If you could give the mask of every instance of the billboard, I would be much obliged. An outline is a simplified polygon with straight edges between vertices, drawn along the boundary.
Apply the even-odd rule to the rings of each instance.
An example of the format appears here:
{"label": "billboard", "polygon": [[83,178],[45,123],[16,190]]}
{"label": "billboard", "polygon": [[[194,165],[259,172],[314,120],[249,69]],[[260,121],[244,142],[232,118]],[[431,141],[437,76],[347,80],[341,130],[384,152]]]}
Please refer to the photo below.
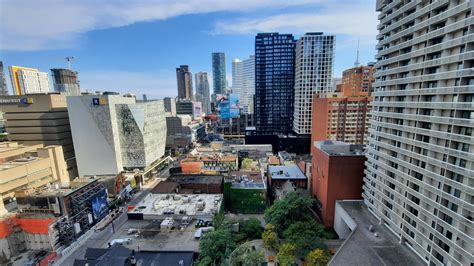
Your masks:
{"label": "billboard", "polygon": [[108,198],[107,194],[106,189],[102,189],[95,195],[91,198],[91,202],[92,206],[93,216],[96,221],[103,217],[103,214],[107,212],[108,208]]}
{"label": "billboard", "polygon": [[229,94],[228,96],[226,95],[216,95],[216,98],[217,112],[219,114],[220,119],[238,118],[240,114],[240,105],[239,94]]}
{"label": "billboard", "polygon": [[200,102],[193,102],[193,115],[194,119],[200,119],[202,115],[202,103]]}

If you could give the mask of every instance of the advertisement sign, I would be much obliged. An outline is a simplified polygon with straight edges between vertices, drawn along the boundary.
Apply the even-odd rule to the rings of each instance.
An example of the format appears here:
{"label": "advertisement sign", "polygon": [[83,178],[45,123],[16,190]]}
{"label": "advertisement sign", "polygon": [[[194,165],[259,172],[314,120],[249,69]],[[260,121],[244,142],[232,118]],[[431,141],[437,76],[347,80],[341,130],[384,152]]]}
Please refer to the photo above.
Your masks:
{"label": "advertisement sign", "polygon": [[92,197],[91,201],[94,219],[96,220],[100,219],[103,215],[103,214],[107,212],[108,208],[108,200],[107,193],[105,189],[101,190],[97,194]]}
{"label": "advertisement sign", "polygon": [[194,119],[198,119],[201,118],[202,114],[202,103],[200,102],[193,102],[193,115]]}
{"label": "advertisement sign", "polygon": [[240,114],[240,99],[239,94],[229,94],[230,110],[230,117],[233,118],[238,118]]}
{"label": "advertisement sign", "polygon": [[92,103],[94,106],[105,105],[107,104],[107,100],[104,98],[92,98]]}

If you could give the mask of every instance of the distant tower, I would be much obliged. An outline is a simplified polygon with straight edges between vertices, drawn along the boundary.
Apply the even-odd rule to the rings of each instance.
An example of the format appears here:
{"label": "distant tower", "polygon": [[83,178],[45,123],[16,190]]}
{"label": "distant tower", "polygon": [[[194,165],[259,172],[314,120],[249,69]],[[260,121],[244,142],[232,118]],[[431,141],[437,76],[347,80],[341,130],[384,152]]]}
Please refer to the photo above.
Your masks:
{"label": "distant tower", "polygon": [[1,60],[0,62],[0,95],[8,95],[8,91],[6,81],[4,70],[3,62]]}
{"label": "distant tower", "polygon": [[51,69],[54,82],[54,89],[56,92],[60,92],[71,96],[80,95],[80,87],[78,77],[78,72],[74,71],[70,69],[55,69]]}
{"label": "distant tower", "polygon": [[181,99],[186,99],[193,100],[193,91],[192,78],[192,74],[189,69],[189,65],[181,65],[180,67],[176,68],[177,81],[178,93],[178,98]]}
{"label": "distant tower", "polygon": [[359,51],[360,39],[358,39],[357,52],[356,60],[354,64],[355,67],[359,67],[360,64],[359,59]]}
{"label": "distant tower", "polygon": [[147,96],[148,95],[144,94],[143,94],[142,98],[143,96],[143,101],[147,101]]}

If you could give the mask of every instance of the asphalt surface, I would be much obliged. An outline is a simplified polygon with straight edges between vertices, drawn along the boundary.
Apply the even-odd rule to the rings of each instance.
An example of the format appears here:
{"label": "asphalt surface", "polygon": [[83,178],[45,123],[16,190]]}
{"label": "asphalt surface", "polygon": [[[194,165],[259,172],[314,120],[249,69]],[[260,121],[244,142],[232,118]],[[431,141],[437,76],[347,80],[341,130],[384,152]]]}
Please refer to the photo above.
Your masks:
{"label": "asphalt surface", "polygon": [[[114,231],[117,231],[128,221],[127,216],[127,209],[125,208],[124,212],[115,219],[114,221],[101,231],[95,232],[93,234],[89,239],[85,241],[83,245],[79,247],[66,258],[62,260],[57,260],[59,261],[53,265],[73,265],[76,258],[77,259],[83,259],[87,248],[89,247],[94,248],[100,248],[104,246],[110,239],[114,233]],[[161,180],[168,177],[169,171],[169,167],[167,167],[158,175],[162,178],[157,178],[149,185],[145,185],[148,187],[136,193],[131,201],[126,204],[128,205],[137,205],[147,195],[148,195],[152,188]]]}

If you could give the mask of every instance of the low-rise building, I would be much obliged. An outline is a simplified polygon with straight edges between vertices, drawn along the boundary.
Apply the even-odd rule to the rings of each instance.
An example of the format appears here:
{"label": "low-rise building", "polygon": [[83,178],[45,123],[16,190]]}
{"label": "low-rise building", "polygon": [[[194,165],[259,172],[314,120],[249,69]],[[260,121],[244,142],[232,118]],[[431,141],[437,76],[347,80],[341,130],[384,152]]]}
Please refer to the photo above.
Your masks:
{"label": "low-rise building", "polygon": [[180,161],[180,165],[183,173],[190,174],[204,173],[211,174],[216,174],[238,169],[238,156],[234,155],[226,155],[211,153],[213,154],[204,155],[190,156]]}
{"label": "low-rise building", "polygon": [[60,186],[65,187],[69,185],[69,178],[65,161],[64,160],[62,146],[49,146],[45,147],[41,144],[26,146],[13,142],[2,142],[0,145],[0,194],[4,201],[9,202],[15,198],[15,191],[26,189],[36,189],[41,187],[45,187],[53,183],[57,184]]}
{"label": "low-rise building", "polygon": [[169,177],[168,181],[174,182],[179,184],[182,190],[197,194],[201,193],[210,194],[223,194],[223,181],[224,177],[221,175],[192,174],[176,174]]}
{"label": "low-rise building", "polygon": [[267,173],[268,178],[269,190],[270,193],[274,198],[276,190],[282,188],[287,182],[291,183],[294,188],[306,190],[307,189],[308,179],[299,168],[297,165],[293,164],[291,165],[269,165]]}
{"label": "low-rise building", "polygon": [[313,167],[311,181],[312,186],[311,191],[312,195],[320,201],[321,205],[321,210],[320,214],[323,222],[326,227],[333,227],[334,219],[335,204],[337,200],[353,200],[362,198],[362,189],[366,157],[365,156],[364,145],[353,145],[346,143],[335,141],[318,141],[313,143],[312,152],[312,161]]}
{"label": "low-rise building", "polygon": [[258,171],[230,171],[228,176],[226,177],[224,187],[225,209],[233,213],[254,214],[263,213],[266,207],[267,201],[267,189],[265,180],[262,175],[262,172]]}

